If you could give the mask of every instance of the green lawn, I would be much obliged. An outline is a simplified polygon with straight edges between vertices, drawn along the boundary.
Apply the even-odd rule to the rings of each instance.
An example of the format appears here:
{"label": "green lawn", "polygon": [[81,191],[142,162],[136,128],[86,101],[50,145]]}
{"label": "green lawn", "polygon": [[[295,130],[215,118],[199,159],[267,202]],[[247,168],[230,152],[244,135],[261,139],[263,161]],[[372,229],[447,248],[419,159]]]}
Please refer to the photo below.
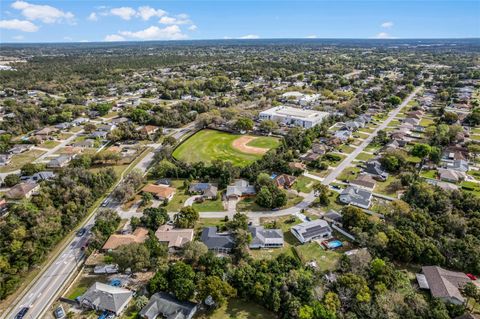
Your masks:
{"label": "green lawn", "polygon": [[173,198],[168,203],[165,207],[166,208],[168,212],[177,212],[183,207],[185,202],[191,195],[185,194],[185,189],[183,185],[183,180],[172,180],[172,187],[176,187],[176,192]]}
{"label": "green lawn", "polygon": [[395,119],[391,121],[388,125],[390,127],[395,127],[400,125],[400,121]]}
{"label": "green lawn", "polygon": [[33,162],[35,160],[43,154],[46,152],[39,150],[30,150],[20,154],[13,155],[9,164],[0,168],[0,172],[2,173],[14,171],[22,168],[25,164]]}
{"label": "green lawn", "polygon": [[260,305],[256,304],[252,302],[245,301],[238,299],[234,299],[229,301],[227,305],[215,310],[213,313],[204,313],[195,318],[202,319],[269,319],[276,318],[276,314],[272,313]]}
{"label": "green lawn", "polygon": [[313,186],[319,182],[315,180],[302,175],[296,179],[294,186],[293,184],[293,189],[297,190],[297,191],[305,193],[309,193],[312,189]]}
{"label": "green lawn", "polygon": [[460,185],[462,189],[468,192],[470,192],[476,195],[476,196],[480,196],[480,184],[475,182],[465,181],[460,184]]}
{"label": "green lawn", "polygon": [[375,155],[369,153],[363,152],[362,152],[354,159],[362,161],[367,161],[375,157]]}
{"label": "green lawn", "polygon": [[246,144],[249,146],[270,149],[278,147],[280,144],[280,140],[275,138],[269,137],[258,137]]}
{"label": "green lawn", "polygon": [[[242,152],[232,146],[233,141],[243,136],[212,130],[202,130],[195,134],[174,150],[173,155],[176,159],[190,163],[199,162],[210,163],[214,160],[219,160],[228,161],[237,166],[245,166],[261,158],[262,154],[250,154]],[[280,142],[279,139],[272,137],[258,137],[257,140],[251,141],[248,145],[264,148],[267,150],[278,146]]]}
{"label": "green lawn", "polygon": [[365,127],[360,129],[359,128],[359,132],[367,133],[371,133],[376,129],[374,128]]}
{"label": "green lawn", "polygon": [[389,175],[389,176],[385,182],[378,182],[377,180],[374,190],[375,193],[377,193],[385,195],[394,197],[396,194],[396,192],[391,190],[391,183],[395,181],[397,179],[395,176]]}
{"label": "green lawn", "polygon": [[[268,208],[262,207],[255,203],[255,197],[248,197],[250,198],[245,198],[241,200],[238,202],[236,207],[238,212],[259,211],[264,211],[271,210]],[[299,203],[303,200],[303,197],[292,194],[287,192],[287,204],[280,209],[291,207]]]}
{"label": "green lawn", "polygon": [[365,139],[370,135],[368,134],[359,132],[354,132],[352,135],[354,136],[352,137]]}
{"label": "green lawn", "polygon": [[90,275],[82,274],[82,275],[72,286],[67,292],[66,295],[65,293],[66,298],[73,300],[78,297],[84,294],[92,284],[98,281],[104,283],[106,283],[107,278],[103,275]]}
{"label": "green lawn", "polygon": [[39,147],[44,148],[46,148],[51,149],[60,144],[60,142],[49,140],[46,141],[39,146]]}
{"label": "green lawn", "polygon": [[352,153],[355,149],[354,147],[347,145],[344,144],[339,147],[338,148],[339,152],[341,149],[341,152],[348,154]]}
{"label": "green lawn", "polygon": [[342,255],[341,253],[335,251],[323,249],[317,242],[312,242],[307,244],[296,246],[295,249],[300,259],[304,263],[314,260],[317,262],[318,269],[321,271],[331,271],[335,270],[338,264],[339,260]]}
{"label": "green lawn", "polygon": [[337,180],[344,181],[346,180],[351,181],[355,179],[358,175],[360,171],[360,168],[356,167],[346,167],[342,172],[337,178]]}
{"label": "green lawn", "polygon": [[426,127],[431,125],[435,123],[434,122],[432,119],[426,118],[422,118],[419,123],[419,125],[424,126]]}
{"label": "green lawn", "polygon": [[191,206],[194,208],[198,211],[201,212],[220,212],[225,211],[224,207],[223,206],[221,198],[222,198],[221,193],[222,192],[219,192],[216,200],[205,200],[204,202],[200,203],[195,203]]}
{"label": "green lawn", "polygon": [[223,215],[222,217],[216,218],[200,218],[195,224],[195,230],[200,231],[205,227],[209,227],[213,226],[217,227],[221,227],[225,225],[225,220]]}
{"label": "green lawn", "polygon": [[420,175],[423,177],[431,179],[435,179],[437,176],[437,171],[435,170],[427,170],[425,171],[426,170],[422,171]]}
{"label": "green lawn", "polygon": [[471,139],[476,141],[480,141],[480,135],[470,135],[470,137]]}

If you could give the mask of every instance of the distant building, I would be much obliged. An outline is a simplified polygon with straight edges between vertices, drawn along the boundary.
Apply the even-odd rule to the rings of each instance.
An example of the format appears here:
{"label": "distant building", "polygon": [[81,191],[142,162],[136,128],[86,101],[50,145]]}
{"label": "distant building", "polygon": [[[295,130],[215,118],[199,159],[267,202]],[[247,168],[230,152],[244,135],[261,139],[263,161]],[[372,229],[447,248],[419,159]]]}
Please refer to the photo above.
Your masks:
{"label": "distant building", "polygon": [[147,184],[142,190],[142,192],[149,193],[150,193],[156,198],[163,201],[167,200],[170,201],[173,197],[176,191],[176,189],[165,185],[161,185]]}
{"label": "distant building", "polygon": [[310,128],[319,124],[329,115],[329,113],[311,110],[306,110],[292,107],[284,106],[277,106],[264,111],[260,112],[259,117],[260,120],[270,120],[282,123],[288,125],[292,125],[299,126],[305,128]]}
{"label": "distant building", "polygon": [[25,183],[20,183],[14,186],[8,190],[5,194],[6,197],[10,199],[18,199],[29,198],[34,194],[37,192],[40,187],[37,183],[27,182]]}
{"label": "distant building", "polygon": [[61,168],[67,166],[70,161],[71,161],[72,157],[67,155],[62,155],[60,156],[52,159],[47,163],[47,167],[52,168]]}
{"label": "distant building", "polygon": [[80,303],[82,306],[90,308],[97,311],[109,311],[119,316],[127,306],[133,295],[132,291],[122,288],[102,283],[96,282],[79,298]]}
{"label": "distant building", "polygon": [[437,266],[424,266],[422,269],[422,274],[416,274],[418,285],[419,283],[420,288],[429,290],[433,297],[441,299],[443,301],[459,305],[465,303],[465,299],[459,290],[467,283],[471,281],[464,273],[446,270]]}
{"label": "distant building", "polygon": [[210,183],[192,183],[189,187],[189,193],[192,194],[198,194],[202,195],[203,198],[211,199],[215,199],[217,196],[218,188],[212,184]]}
{"label": "distant building", "polygon": [[193,240],[194,236],[194,229],[188,229],[174,228],[174,226],[165,224],[159,227],[155,233],[155,235],[161,243],[166,243],[169,249],[175,250],[183,247],[187,243]]}
{"label": "distant building", "polygon": [[105,251],[114,250],[118,248],[123,245],[126,245],[134,243],[144,243],[148,236],[148,230],[139,226],[132,234],[112,234],[105,243],[101,249]]}
{"label": "distant building", "polygon": [[319,220],[315,220],[306,222],[293,226],[291,229],[292,234],[302,243],[309,242],[316,239],[326,239],[331,238],[332,230],[328,224],[325,220],[317,219]]}
{"label": "distant building", "polygon": [[287,189],[292,187],[296,180],[296,177],[291,175],[286,174],[282,174],[275,177],[274,180],[275,185],[280,188],[283,188]]}
{"label": "distant building", "polygon": [[227,198],[234,198],[238,199],[239,198],[248,196],[252,196],[256,194],[256,191],[254,186],[249,184],[246,180],[239,180],[235,181],[234,185],[227,186],[226,195]]}
{"label": "distant building", "polygon": [[283,233],[281,229],[266,229],[262,226],[252,226],[248,228],[248,229],[252,236],[252,240],[249,247],[253,249],[266,248],[274,248],[283,247],[284,243]]}
{"label": "distant building", "polygon": [[373,160],[366,163],[366,167],[364,171],[366,173],[370,174],[377,180],[382,181],[386,181],[389,175],[382,167],[380,163],[381,162],[375,161],[377,160]]}
{"label": "distant building", "polygon": [[169,294],[164,292],[156,292],[150,299],[148,303],[139,313],[139,317],[146,319],[157,319],[161,318],[182,319],[191,319],[196,314],[197,310],[197,306],[193,303],[188,301],[184,302],[179,301]]}
{"label": "distant building", "polygon": [[339,196],[339,201],[343,203],[348,205],[348,204],[360,207],[365,209],[369,209],[371,202],[372,194],[371,192],[361,188],[353,186],[349,186],[341,192]]}
{"label": "distant building", "polygon": [[229,253],[233,249],[234,245],[234,239],[232,234],[227,232],[228,233],[218,233],[216,227],[207,227],[203,229],[200,239],[208,248],[208,249],[218,253]]}

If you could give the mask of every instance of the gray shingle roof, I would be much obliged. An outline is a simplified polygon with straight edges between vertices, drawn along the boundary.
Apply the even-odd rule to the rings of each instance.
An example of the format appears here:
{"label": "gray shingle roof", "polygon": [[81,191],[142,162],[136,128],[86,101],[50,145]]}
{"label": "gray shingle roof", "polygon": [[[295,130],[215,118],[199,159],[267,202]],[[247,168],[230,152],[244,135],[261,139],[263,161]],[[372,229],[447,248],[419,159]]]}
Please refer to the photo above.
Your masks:
{"label": "gray shingle roof", "polygon": [[229,233],[217,233],[217,227],[207,227],[203,229],[202,234],[200,240],[210,249],[232,249],[234,246],[234,240],[233,236]]}
{"label": "gray shingle roof", "polygon": [[249,246],[255,246],[276,245],[283,245],[284,240],[282,231],[279,229],[266,229],[262,226],[252,226],[247,229],[252,235],[252,240]]}
{"label": "gray shingle roof", "polygon": [[95,309],[111,311],[115,313],[119,313],[125,306],[129,301],[133,295],[132,291],[122,288],[109,285],[103,283],[95,282],[80,299],[81,303],[85,305],[89,306]]}
{"label": "gray shingle roof", "polygon": [[440,267],[434,266],[422,266],[422,271],[426,278],[431,293],[433,297],[444,298],[454,298],[462,302],[464,301],[464,297],[461,294],[459,289],[468,282],[471,280],[463,273],[446,270]]}
{"label": "gray shingle roof", "polygon": [[183,302],[179,301],[169,294],[164,292],[158,292],[151,297],[149,302],[138,314],[143,318],[154,319],[158,318],[179,319],[189,318],[195,314],[197,308],[195,304],[190,302]]}

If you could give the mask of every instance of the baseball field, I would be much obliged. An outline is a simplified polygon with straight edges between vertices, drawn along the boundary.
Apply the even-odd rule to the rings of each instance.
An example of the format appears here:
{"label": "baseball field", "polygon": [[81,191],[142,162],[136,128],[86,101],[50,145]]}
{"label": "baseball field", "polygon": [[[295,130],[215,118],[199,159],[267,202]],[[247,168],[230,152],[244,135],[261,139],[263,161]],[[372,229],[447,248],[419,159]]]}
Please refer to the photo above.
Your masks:
{"label": "baseball field", "polygon": [[175,159],[190,163],[199,162],[211,163],[214,160],[230,161],[233,165],[242,167],[247,165],[262,157],[267,151],[280,145],[280,140],[274,137],[270,137],[246,135],[239,135],[207,129],[198,132],[189,138],[175,149],[173,153]]}

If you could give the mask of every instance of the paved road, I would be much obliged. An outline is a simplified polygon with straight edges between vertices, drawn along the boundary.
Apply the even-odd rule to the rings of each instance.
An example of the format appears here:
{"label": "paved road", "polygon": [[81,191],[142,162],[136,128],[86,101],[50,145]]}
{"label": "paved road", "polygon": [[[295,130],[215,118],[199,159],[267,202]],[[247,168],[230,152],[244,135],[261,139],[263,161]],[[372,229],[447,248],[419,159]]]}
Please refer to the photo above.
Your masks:
{"label": "paved road", "polygon": [[388,118],[379,125],[359,146],[351,153],[330,173],[323,179],[322,184],[328,185],[334,181],[342,172],[346,168],[350,166],[352,161],[369,145],[380,130],[384,130],[392,120],[396,117],[403,107],[407,105],[418,92],[422,88],[418,86],[397,108],[390,112]]}
{"label": "paved road", "polygon": [[[0,319],[8,318],[14,319],[15,316],[22,307],[30,307],[30,309],[25,317],[27,319],[34,319],[41,318],[53,303],[58,294],[66,285],[70,277],[74,275],[77,268],[84,256],[81,250],[81,248],[88,239],[88,232],[83,236],[74,238],[62,252],[35,280],[34,284],[21,296],[14,303],[14,307],[10,307],[2,314],[0,314]],[[155,151],[160,147],[160,144],[149,144],[152,150],[134,166],[138,169],[145,173],[152,162]],[[189,133],[194,128],[194,124],[190,124],[185,127],[175,130],[174,136],[178,139]],[[89,230],[93,226],[96,215],[101,208],[98,208],[92,216],[82,226]],[[110,193],[105,200],[111,203],[109,206],[116,207],[111,197]],[[73,136],[61,144],[66,144],[74,138]],[[51,155],[55,152],[52,148]],[[121,182],[123,175],[117,184]],[[62,147],[59,144],[58,148]]]}

